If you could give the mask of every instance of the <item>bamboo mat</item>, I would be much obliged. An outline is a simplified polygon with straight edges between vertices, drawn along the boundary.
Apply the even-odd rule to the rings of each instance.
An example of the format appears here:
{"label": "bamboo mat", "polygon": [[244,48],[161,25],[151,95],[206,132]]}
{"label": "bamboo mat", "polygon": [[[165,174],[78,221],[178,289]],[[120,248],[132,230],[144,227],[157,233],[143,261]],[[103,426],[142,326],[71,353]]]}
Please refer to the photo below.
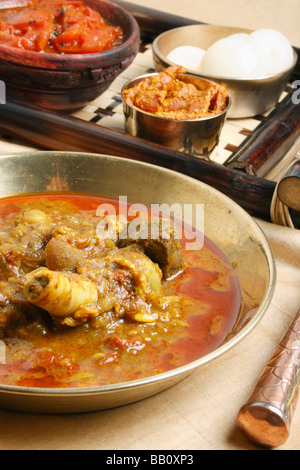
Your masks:
{"label": "bamboo mat", "polygon": [[[86,121],[95,123],[105,128],[109,128],[120,132],[124,132],[124,120],[121,93],[121,89],[126,82],[138,76],[154,72],[154,65],[152,55],[152,49],[151,44],[142,46],[133,63],[120,75],[116,79],[109,88],[101,95],[82,109],[74,113],[73,116]],[[219,144],[210,155],[210,160],[217,164],[223,164],[233,153],[237,151],[244,142],[256,129],[260,125],[261,121],[266,120],[271,111],[261,116],[245,119],[227,119],[221,133]],[[27,151],[42,150],[35,146],[29,145],[25,142],[19,139],[4,134],[0,135],[1,141],[0,154],[14,153]],[[275,182],[279,181],[294,154],[293,152],[289,152],[279,165],[271,170],[265,177]],[[280,100],[286,96],[286,91],[281,96]]]}

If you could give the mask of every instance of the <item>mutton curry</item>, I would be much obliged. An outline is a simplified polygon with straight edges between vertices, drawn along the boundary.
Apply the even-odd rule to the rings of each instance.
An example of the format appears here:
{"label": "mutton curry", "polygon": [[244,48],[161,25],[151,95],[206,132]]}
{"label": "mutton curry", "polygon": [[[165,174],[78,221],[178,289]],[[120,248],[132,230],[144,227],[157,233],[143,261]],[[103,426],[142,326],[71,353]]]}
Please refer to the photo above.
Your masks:
{"label": "mutton curry", "polygon": [[185,230],[181,240],[176,235],[176,221],[169,224],[168,237],[162,236],[162,217],[150,213],[139,222],[140,231],[149,235],[157,228],[154,236],[132,237],[128,229],[130,218],[105,216],[109,222],[104,230],[99,230],[99,220],[104,221],[97,214],[97,206],[108,202],[117,210],[117,201],[101,197],[51,194],[14,197],[1,200],[0,213],[0,340],[5,346],[5,360],[0,365],[0,383],[22,386],[63,388],[97,386],[139,379],[170,370],[197,359],[218,347],[232,329],[240,309],[241,299],[239,281],[227,258],[211,241],[205,238],[203,247],[198,250],[187,250]]}

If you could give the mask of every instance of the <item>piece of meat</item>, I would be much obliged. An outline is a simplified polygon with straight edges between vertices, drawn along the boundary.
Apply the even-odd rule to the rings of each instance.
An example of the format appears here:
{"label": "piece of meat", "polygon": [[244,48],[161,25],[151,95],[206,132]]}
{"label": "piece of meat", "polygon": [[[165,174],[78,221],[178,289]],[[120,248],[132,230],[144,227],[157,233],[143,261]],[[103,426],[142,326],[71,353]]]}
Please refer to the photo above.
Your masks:
{"label": "piece of meat", "polygon": [[147,301],[147,302],[160,295],[162,273],[158,265],[150,259],[150,257],[146,256],[143,251],[134,245],[132,245],[118,250],[112,257],[113,261],[122,268],[128,270],[133,283],[134,291],[141,299]]}
{"label": "piece of meat", "polygon": [[75,271],[78,264],[83,258],[82,252],[77,248],[62,240],[56,238],[52,238],[47,245],[45,251],[45,256],[46,264],[49,269],[53,271]]}
{"label": "piece of meat", "polygon": [[22,279],[14,280],[0,282],[0,337],[4,334],[8,334],[8,329],[12,326],[18,327],[22,325],[26,325],[40,317],[40,310],[28,302],[25,298],[23,292],[23,284]]}
{"label": "piece of meat", "polygon": [[141,221],[139,225],[139,230],[134,232],[130,229],[130,222],[119,235],[119,240],[117,244],[119,248],[125,247],[134,244],[142,247],[145,253],[151,260],[159,265],[163,273],[164,278],[169,278],[173,276],[183,269],[184,265],[181,246],[180,242],[177,237],[174,225],[168,218],[149,218],[151,219],[146,218]]}
{"label": "piece of meat", "polygon": [[95,285],[91,282],[74,273],[66,273],[55,271],[51,271],[47,268],[40,268],[31,272],[26,278],[23,290],[25,299],[29,302],[45,310],[50,314],[54,321],[71,326],[76,326],[84,321],[90,316],[97,316],[99,313],[96,308],[96,304],[98,299],[98,291]]}
{"label": "piece of meat", "polygon": [[222,112],[227,106],[228,104],[228,95],[224,87],[220,86],[219,86],[216,92],[211,100],[210,109],[212,111],[216,113]]}
{"label": "piece of meat", "polygon": [[[25,299],[29,302],[48,312],[55,323],[72,327],[83,323],[114,308],[118,310],[122,308],[124,313],[132,310],[131,304],[141,301],[137,319],[146,318],[145,312],[141,315],[142,307],[160,294],[162,272],[159,267],[138,248],[127,247],[123,249],[113,250],[107,256],[97,259],[82,259],[76,267],[76,272],[51,271],[47,268],[39,268],[26,276],[23,290]],[[126,308],[122,305],[126,303]]]}

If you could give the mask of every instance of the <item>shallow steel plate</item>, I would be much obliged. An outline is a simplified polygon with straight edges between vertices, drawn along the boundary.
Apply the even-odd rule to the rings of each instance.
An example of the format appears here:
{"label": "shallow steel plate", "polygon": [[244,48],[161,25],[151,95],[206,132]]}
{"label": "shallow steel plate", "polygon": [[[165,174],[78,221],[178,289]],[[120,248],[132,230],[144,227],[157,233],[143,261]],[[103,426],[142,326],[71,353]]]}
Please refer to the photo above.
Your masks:
{"label": "shallow steel plate", "polygon": [[191,363],[177,369],[151,377],[126,383],[91,388],[69,389],[46,389],[0,385],[0,407],[22,411],[50,413],[72,413],[92,411],[110,408],[131,403],[153,395],[175,384],[205,364],[210,363],[212,368],[214,359],[225,353],[242,340],[257,324],[263,316],[271,300],[275,284],[276,275],[273,255],[265,235],[253,219],[243,209],[230,199],[211,187],[179,173],[151,165],[121,158],[103,155],[46,151],[3,156],[0,157],[0,197],[30,193],[47,192],[75,192],[112,197],[127,196],[129,201],[150,206],[154,204],[179,204],[179,208],[188,205],[204,204],[204,234],[220,247],[234,265],[242,287],[243,304],[240,316],[233,330],[223,344],[211,353]]}

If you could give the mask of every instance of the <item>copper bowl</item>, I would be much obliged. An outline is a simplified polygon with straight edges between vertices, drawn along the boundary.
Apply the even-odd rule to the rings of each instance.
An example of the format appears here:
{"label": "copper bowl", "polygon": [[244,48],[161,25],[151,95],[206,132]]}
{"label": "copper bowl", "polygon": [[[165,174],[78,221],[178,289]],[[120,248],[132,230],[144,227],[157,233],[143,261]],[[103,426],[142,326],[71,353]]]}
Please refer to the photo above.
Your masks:
{"label": "copper bowl", "polygon": [[[276,105],[290,78],[297,61],[297,55],[294,50],[294,63],[289,69],[281,73],[275,75],[248,79],[246,78],[240,79],[196,74],[191,70],[186,69],[187,73],[212,80],[224,86],[231,95],[232,99],[232,105],[228,113],[228,118],[243,118],[255,116],[266,112]],[[160,72],[164,69],[175,64],[167,59],[168,54],[177,47],[183,45],[195,46],[205,50],[217,41],[233,34],[240,33],[251,33],[252,31],[245,29],[232,27],[212,25],[192,25],[172,29],[159,35],[155,40],[153,44],[153,57],[156,71]]]}
{"label": "copper bowl", "polygon": [[175,208],[175,217],[183,221],[183,210],[186,205],[191,209],[191,224],[195,229],[203,230],[201,220],[197,217],[195,209],[198,204],[204,204],[204,234],[220,248],[234,266],[241,285],[242,303],[239,317],[233,329],[223,343],[212,352],[196,360],[178,368],[146,378],[115,384],[96,387],[68,388],[41,388],[12,386],[0,384],[0,407],[22,411],[53,413],[78,413],[110,408],[131,403],[149,397],[174,385],[205,364],[209,364],[213,371],[215,360],[230,350],[251,332],[263,317],[271,301],[276,281],[275,263],[271,248],[264,234],[252,217],[233,201],[210,186],[177,172],[137,161],[104,155],[46,151],[3,156],[0,160],[1,185],[0,190],[0,205],[2,197],[32,193],[78,193],[105,196],[115,198],[126,195],[128,200],[149,207],[153,204],[166,204]]}
{"label": "copper bowl", "polygon": [[[186,153],[191,155],[208,157],[218,144],[221,132],[226,119],[227,112],[231,105],[231,98],[229,94],[226,108],[223,112],[207,117],[192,119],[178,120],[154,115],[139,109],[127,102],[124,98],[124,91],[133,87],[138,83],[146,78],[156,74],[147,74],[134,79],[125,84],[122,89],[122,95],[125,124],[125,131],[135,137],[142,138],[177,151]],[[193,83],[197,88],[197,84],[205,82],[209,86],[214,82],[186,74],[181,74],[176,78],[187,83]]]}
{"label": "copper bowl", "polygon": [[96,98],[108,88],[115,78],[127,68],[133,61],[139,49],[140,34],[138,24],[131,14],[121,7],[111,2],[104,0],[85,0],[85,4],[98,11],[109,22],[122,28],[125,36],[124,43],[110,50],[99,53],[62,55],[58,54],[47,54],[38,52],[23,50],[0,44],[0,79],[5,82],[7,99],[23,103],[36,105],[50,109],[66,111],[73,111],[81,108],[89,102]]}

